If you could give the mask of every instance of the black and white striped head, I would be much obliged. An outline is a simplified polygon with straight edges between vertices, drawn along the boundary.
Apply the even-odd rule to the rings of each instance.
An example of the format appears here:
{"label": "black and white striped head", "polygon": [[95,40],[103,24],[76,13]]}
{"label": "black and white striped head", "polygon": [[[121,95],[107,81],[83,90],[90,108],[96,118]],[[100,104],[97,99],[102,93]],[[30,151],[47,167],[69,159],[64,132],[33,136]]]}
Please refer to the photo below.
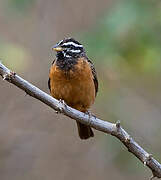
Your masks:
{"label": "black and white striped head", "polygon": [[72,38],[66,38],[60,41],[54,46],[53,45],[52,50],[55,50],[57,53],[57,57],[60,58],[67,58],[67,59],[79,57],[85,54],[85,51],[82,44],[79,43],[79,42]]}

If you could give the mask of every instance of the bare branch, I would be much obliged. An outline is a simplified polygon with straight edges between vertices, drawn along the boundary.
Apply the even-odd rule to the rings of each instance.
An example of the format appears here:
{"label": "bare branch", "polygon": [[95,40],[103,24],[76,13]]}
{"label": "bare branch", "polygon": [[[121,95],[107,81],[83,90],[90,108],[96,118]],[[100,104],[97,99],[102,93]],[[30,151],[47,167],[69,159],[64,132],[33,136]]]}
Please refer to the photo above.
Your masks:
{"label": "bare branch", "polygon": [[89,125],[95,129],[111,135],[116,137],[127,147],[128,151],[132,153],[134,155],[146,166],[150,168],[153,174],[152,178],[156,177],[161,178],[161,164],[156,160],[152,157],[152,155],[145,151],[142,147],[137,144],[134,140],[121,126],[119,121],[118,120],[116,124],[105,121],[102,120],[90,115],[90,116],[68,106],[62,101],[59,101],[55,99],[49,95],[33,85],[23,79],[15,73],[11,71],[1,63],[0,64],[0,75],[2,76],[3,80],[5,80],[15,85],[24,91],[29,95],[39,100],[47,105],[56,111],[61,113],[67,116],[84,124]]}

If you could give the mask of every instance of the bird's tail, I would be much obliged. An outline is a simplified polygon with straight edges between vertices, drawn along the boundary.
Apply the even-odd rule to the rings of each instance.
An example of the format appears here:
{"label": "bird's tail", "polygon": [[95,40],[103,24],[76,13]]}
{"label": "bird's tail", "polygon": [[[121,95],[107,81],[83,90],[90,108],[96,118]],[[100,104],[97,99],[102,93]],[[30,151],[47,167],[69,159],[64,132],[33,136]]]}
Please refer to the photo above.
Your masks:
{"label": "bird's tail", "polygon": [[79,122],[77,122],[77,124],[79,136],[81,139],[87,139],[91,137],[94,137],[94,134],[90,126],[85,125]]}

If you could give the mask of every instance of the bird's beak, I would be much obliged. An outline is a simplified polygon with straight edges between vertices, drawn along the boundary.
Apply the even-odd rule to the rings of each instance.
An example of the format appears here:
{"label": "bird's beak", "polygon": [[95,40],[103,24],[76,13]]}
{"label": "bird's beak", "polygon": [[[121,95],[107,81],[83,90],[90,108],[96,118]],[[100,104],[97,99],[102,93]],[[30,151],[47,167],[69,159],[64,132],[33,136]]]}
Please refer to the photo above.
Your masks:
{"label": "bird's beak", "polygon": [[56,45],[52,47],[52,50],[57,51],[55,52],[63,51],[63,48],[60,46]]}

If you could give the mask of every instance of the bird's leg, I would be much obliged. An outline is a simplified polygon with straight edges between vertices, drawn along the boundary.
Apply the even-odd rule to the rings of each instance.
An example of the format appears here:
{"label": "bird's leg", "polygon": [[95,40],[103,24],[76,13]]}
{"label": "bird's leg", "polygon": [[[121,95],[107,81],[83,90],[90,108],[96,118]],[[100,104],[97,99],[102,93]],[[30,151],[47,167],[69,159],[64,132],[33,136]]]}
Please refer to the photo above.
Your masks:
{"label": "bird's leg", "polygon": [[88,124],[90,127],[91,123],[91,118],[94,117],[96,118],[97,117],[90,112],[91,111],[86,111],[85,114],[88,115]]}
{"label": "bird's leg", "polygon": [[84,113],[86,114],[90,117],[88,118],[94,117],[95,118],[97,117],[88,110]]}
{"label": "bird's leg", "polygon": [[64,100],[60,99],[59,98],[60,107],[59,105],[59,110],[54,112],[58,113],[57,114],[61,113],[63,110],[64,107],[65,109],[66,105],[66,104]]}

